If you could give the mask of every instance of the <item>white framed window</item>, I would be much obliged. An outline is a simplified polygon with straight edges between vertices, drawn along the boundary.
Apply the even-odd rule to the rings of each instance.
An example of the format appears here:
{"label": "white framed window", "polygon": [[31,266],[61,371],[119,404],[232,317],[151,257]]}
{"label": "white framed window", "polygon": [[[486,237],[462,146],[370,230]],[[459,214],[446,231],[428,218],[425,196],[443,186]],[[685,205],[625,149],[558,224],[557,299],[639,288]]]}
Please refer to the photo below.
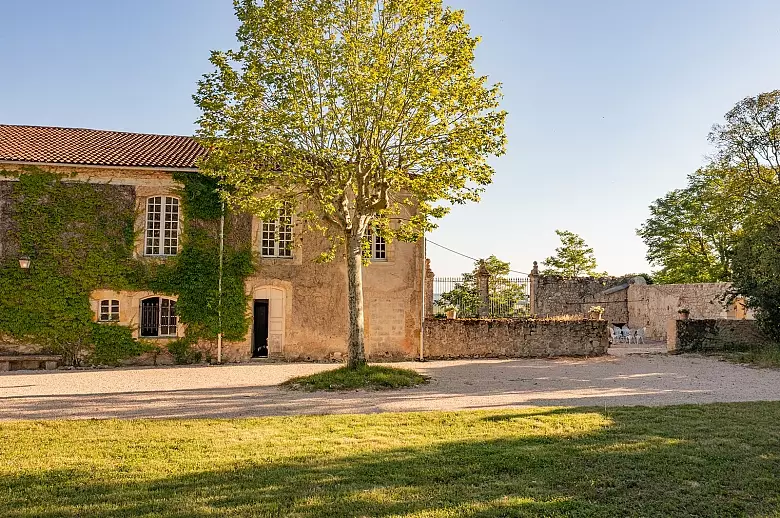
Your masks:
{"label": "white framed window", "polygon": [[374,261],[387,261],[387,250],[385,238],[378,234],[374,228],[369,227],[366,235],[370,245],[370,259]]}
{"label": "white framed window", "polygon": [[141,316],[140,335],[143,337],[154,337],[177,336],[177,325],[176,302],[175,300],[162,297],[151,297],[141,301]]}
{"label": "white framed window", "polygon": [[285,204],[276,219],[268,221],[263,221],[261,232],[261,256],[273,258],[292,258],[293,238],[293,226],[292,205]]}
{"label": "white framed window", "polygon": [[179,236],[179,199],[171,196],[155,196],[147,198],[146,213],[146,224],[144,253],[148,256],[170,256],[178,254]]}
{"label": "white framed window", "polygon": [[99,312],[99,322],[114,322],[119,321],[119,300],[111,299],[105,299],[100,301]]}

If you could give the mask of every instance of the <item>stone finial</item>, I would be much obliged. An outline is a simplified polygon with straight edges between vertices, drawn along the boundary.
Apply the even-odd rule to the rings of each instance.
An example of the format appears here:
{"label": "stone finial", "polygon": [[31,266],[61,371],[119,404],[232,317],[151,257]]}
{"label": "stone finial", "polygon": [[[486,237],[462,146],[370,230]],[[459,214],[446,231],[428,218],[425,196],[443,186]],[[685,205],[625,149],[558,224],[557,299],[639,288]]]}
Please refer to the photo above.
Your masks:
{"label": "stone finial", "polygon": [[537,261],[533,261],[533,266],[531,271],[531,275],[539,275],[539,272],[538,265]]}

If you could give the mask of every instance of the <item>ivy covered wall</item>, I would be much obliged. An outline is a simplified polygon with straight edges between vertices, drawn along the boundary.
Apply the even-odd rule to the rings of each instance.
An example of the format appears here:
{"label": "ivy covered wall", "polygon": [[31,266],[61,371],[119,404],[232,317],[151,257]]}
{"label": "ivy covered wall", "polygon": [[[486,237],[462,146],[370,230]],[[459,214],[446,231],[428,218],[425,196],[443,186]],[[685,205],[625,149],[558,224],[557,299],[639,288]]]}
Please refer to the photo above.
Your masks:
{"label": "ivy covered wall", "polygon": [[[195,173],[177,174],[174,178],[183,185],[180,194],[184,217],[183,242],[180,254],[163,261],[133,257],[134,241],[139,238],[135,229],[136,213],[135,189],[130,186],[76,182],[36,168],[28,168],[23,173],[0,171],[1,176],[16,176],[15,180],[0,183],[0,335],[40,345],[44,350],[62,354],[68,364],[91,363],[110,364],[155,348],[152,343],[133,339],[131,329],[123,324],[95,324],[88,295],[95,289],[128,290],[152,290],[160,295],[178,295],[177,310],[180,322],[186,325],[186,337],[167,345],[179,362],[200,360],[190,346],[200,340],[214,340],[219,330],[218,308],[219,224],[221,206],[214,182]],[[224,258],[222,309],[222,329],[227,340],[244,338],[248,328],[244,280],[254,270],[250,245],[251,219],[242,215],[227,214],[225,230],[227,237]],[[32,267],[26,271],[19,268],[18,259],[22,254],[32,258]]]}

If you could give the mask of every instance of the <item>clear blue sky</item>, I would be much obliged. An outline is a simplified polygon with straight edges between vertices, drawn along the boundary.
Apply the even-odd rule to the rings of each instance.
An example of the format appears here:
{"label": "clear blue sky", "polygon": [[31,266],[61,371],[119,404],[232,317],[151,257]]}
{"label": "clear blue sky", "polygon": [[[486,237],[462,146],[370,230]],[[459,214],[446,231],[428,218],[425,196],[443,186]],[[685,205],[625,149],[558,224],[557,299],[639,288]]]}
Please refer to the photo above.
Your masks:
{"label": "clear blue sky", "polygon": [[[477,70],[504,84],[509,153],[495,161],[496,177],[480,204],[456,208],[430,239],[475,257],[493,254],[512,263],[513,270],[528,271],[533,260],[543,260],[557,246],[556,227],[580,233],[595,250],[600,268],[615,274],[648,270],[644,246],[634,232],[647,216],[649,203],[669,190],[685,185],[685,176],[702,164],[710,149],[705,138],[711,126],[742,97],[780,88],[780,3],[776,0],[656,0],[650,1],[450,0],[450,5],[465,8],[474,33],[484,37],[477,54]],[[229,0],[135,0],[126,2],[98,0],[40,0],[33,2],[0,0],[0,72],[0,123],[85,127],[155,133],[192,134],[198,113],[190,98],[199,76],[209,70],[209,50],[233,46],[236,25]],[[470,261],[429,246],[435,273],[448,276],[470,269]]]}

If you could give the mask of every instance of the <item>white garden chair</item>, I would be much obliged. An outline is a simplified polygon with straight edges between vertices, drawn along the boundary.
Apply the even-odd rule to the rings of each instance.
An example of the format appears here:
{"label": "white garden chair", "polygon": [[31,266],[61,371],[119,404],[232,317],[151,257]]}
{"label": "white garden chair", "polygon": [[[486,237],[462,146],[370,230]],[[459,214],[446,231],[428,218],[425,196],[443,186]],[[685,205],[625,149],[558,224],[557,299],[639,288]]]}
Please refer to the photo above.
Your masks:
{"label": "white garden chair", "polygon": [[628,327],[624,325],[621,329],[621,336],[624,342],[629,343],[630,343],[630,331]]}
{"label": "white garden chair", "polygon": [[612,326],[610,326],[609,331],[609,343],[612,344],[616,343],[616,337],[615,328]]}
{"label": "white garden chair", "polygon": [[643,345],[645,342],[645,338],[646,328],[644,327],[639,329],[638,330],[637,328],[635,337],[636,339],[636,343],[638,344],[641,342]]}

